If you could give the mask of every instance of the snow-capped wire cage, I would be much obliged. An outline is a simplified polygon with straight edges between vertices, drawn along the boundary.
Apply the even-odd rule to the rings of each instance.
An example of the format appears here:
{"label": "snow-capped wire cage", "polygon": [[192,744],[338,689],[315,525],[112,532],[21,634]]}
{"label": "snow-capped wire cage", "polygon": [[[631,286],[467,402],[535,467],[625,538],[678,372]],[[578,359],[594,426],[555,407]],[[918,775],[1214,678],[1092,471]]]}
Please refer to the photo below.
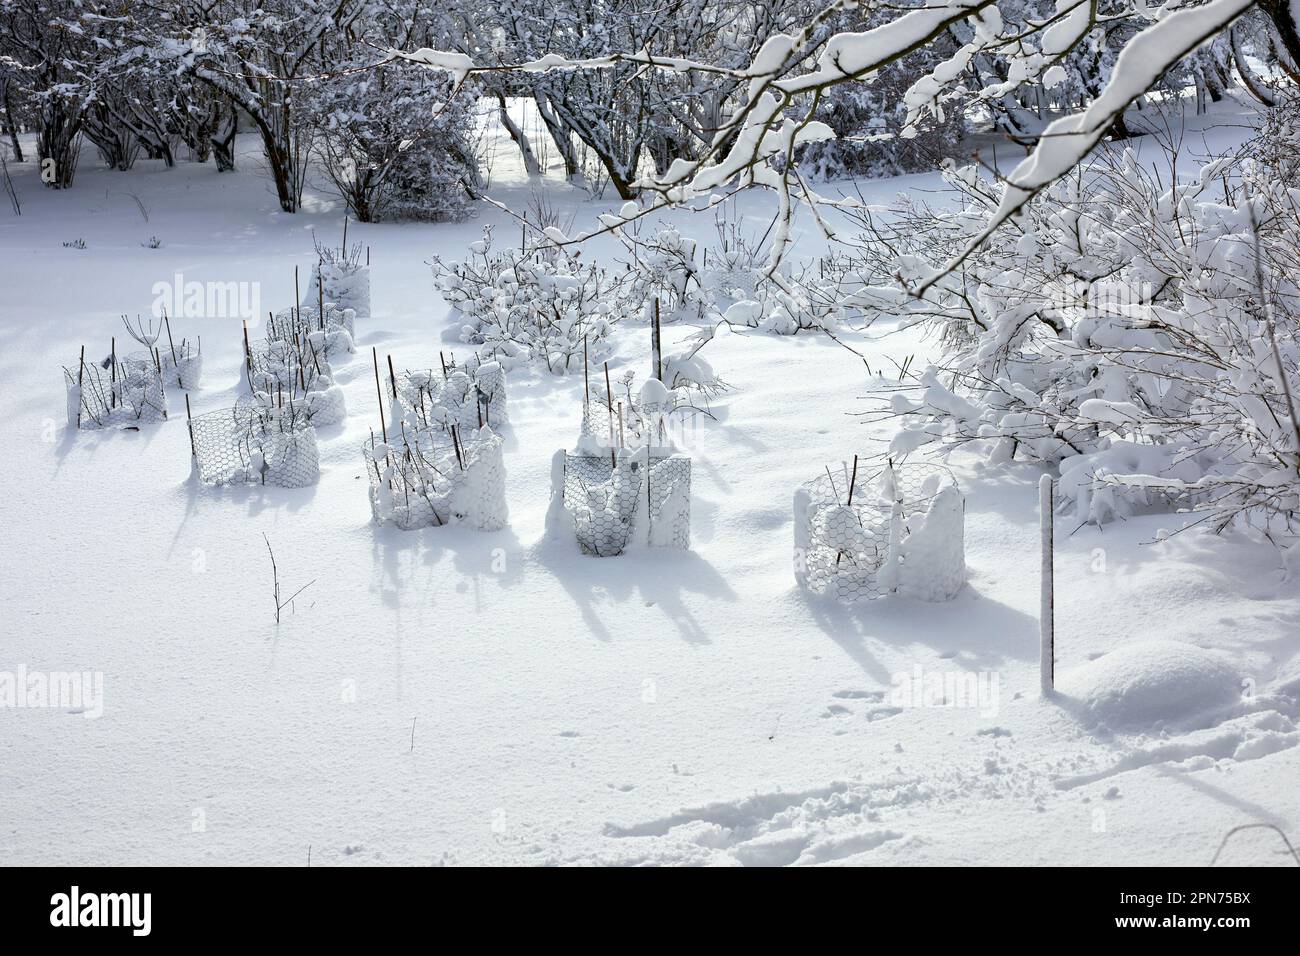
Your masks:
{"label": "snow-capped wire cage", "polygon": [[226,485],[242,483],[264,484],[290,488],[302,487],[315,483],[319,477],[319,455],[315,434],[307,409],[301,404],[293,403],[283,408],[268,406],[254,398],[244,397],[235,407],[194,416],[188,421],[198,481],[210,485]]}
{"label": "snow-capped wire cage", "polygon": [[508,525],[502,438],[488,428],[469,430],[436,428],[405,429],[387,443],[372,440],[363,444],[362,451],[369,479],[369,497],[375,522],[390,523],[404,530],[461,523],[478,530],[495,531]]}
{"label": "snow-capped wire cage", "polygon": [[690,548],[690,459],[682,455],[649,453],[643,448],[638,453],[619,456],[563,453],[562,502],[583,553],[601,557],[621,554],[633,542],[685,550]]}
{"label": "snow-capped wire cage", "polygon": [[280,392],[308,391],[315,387],[326,387],[332,383],[332,370],[327,357],[313,348],[308,339],[295,342],[275,341],[269,340],[254,348],[248,357],[249,365],[249,385],[251,390],[276,394]]}
{"label": "snow-capped wire cage", "polygon": [[182,342],[174,347],[159,346],[156,352],[141,350],[130,353],[125,360],[140,365],[152,365],[157,369],[167,385],[189,390],[197,388],[200,379],[202,366],[202,355],[187,342]]}
{"label": "snow-capped wire cage", "polygon": [[635,394],[627,377],[619,379],[618,391],[593,387],[588,401],[584,405],[580,422],[580,439],[583,443],[623,449],[642,445],[667,446],[671,438],[690,424],[702,410],[683,403],[679,392],[669,390],[657,379],[648,379]]}
{"label": "snow-capped wire cage", "polygon": [[404,421],[417,428],[456,424],[462,431],[475,430],[484,426],[496,428],[508,422],[506,399],[506,375],[497,362],[474,360],[461,367],[448,363],[436,369],[403,371],[390,378],[389,389],[396,392],[392,410],[392,421]]}
{"label": "snow-capped wire cage", "polygon": [[[348,352],[353,351],[353,342],[355,338],[355,311],[350,308],[344,308],[327,299],[324,303],[308,303],[282,310],[267,318],[267,337],[269,341],[296,342],[315,333],[315,346],[317,351],[336,352],[345,345]],[[339,335],[340,331],[348,333],[345,341]]]}
{"label": "snow-capped wire cage", "polygon": [[68,426],[79,429],[91,429],[159,422],[167,418],[165,388],[158,355],[139,358],[110,356],[103,364],[88,364],[81,361],[76,369],[64,369],[67,398]]}
{"label": "snow-capped wire cage", "polygon": [[839,476],[830,471],[799,487],[794,496],[794,574],[802,587],[845,603],[874,599],[896,592],[931,602],[953,598],[967,579],[964,555],[964,500],[949,470],[929,463],[886,465],[878,475],[853,478],[846,468]]}
{"label": "snow-capped wire cage", "polygon": [[342,247],[327,247],[317,243],[318,261],[311,274],[311,280],[303,298],[303,304],[308,305],[323,300],[328,303],[334,303],[340,310],[351,310],[357,318],[370,318],[370,287],[369,250],[358,243],[348,247],[345,236]]}

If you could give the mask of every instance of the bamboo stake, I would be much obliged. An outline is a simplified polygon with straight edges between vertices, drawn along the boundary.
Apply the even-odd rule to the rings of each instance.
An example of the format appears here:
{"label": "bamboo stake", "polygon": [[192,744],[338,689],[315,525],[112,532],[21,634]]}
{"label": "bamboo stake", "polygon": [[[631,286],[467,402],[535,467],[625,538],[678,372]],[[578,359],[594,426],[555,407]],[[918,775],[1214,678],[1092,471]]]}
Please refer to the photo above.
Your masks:
{"label": "bamboo stake", "polygon": [[178,359],[173,339],[168,316],[164,309],[163,316],[164,322],[168,337],[170,350],[173,360],[174,367],[177,373],[178,383],[178,387],[183,387]]}
{"label": "bamboo stake", "polygon": [[192,418],[189,395],[186,393],[185,398],[187,418],[187,426],[190,440],[192,457],[197,457],[195,442],[192,423]]}
{"label": "bamboo stake", "polygon": [[384,443],[387,445],[388,440],[386,430],[385,417],[383,407],[384,403],[378,368],[377,355],[377,349],[372,346],[372,354],[379,407],[379,414],[381,422],[381,432],[383,436]]}
{"label": "bamboo stake", "polygon": [[84,380],[85,364],[84,360],[85,348],[83,343],[80,352],[78,379],[77,381],[79,394],[79,402],[77,416],[77,427],[79,431],[82,418],[82,414],[81,410],[84,403],[84,395],[82,395],[82,389]]}
{"label": "bamboo stake", "polygon": [[612,392],[609,375],[608,362],[604,362],[604,367],[607,395],[607,405],[609,417],[609,438],[612,449],[614,432],[613,419],[613,409]]}
{"label": "bamboo stake", "polygon": [[117,368],[115,342],[115,335],[111,339],[111,355],[110,382],[111,386],[110,395],[110,409],[116,407],[116,377]]}
{"label": "bamboo stake", "polygon": [[589,382],[588,336],[584,334],[583,339],[584,373],[584,410],[589,406],[589,396],[590,395]]}
{"label": "bamboo stake", "polygon": [[390,385],[393,398],[397,399],[398,395],[396,384],[394,368],[391,354],[387,354],[387,362],[390,374]]}
{"label": "bamboo stake", "polygon": [[660,317],[660,303],[657,296],[654,300],[654,311],[652,333],[652,344],[655,366],[655,378],[662,383],[662,347]]}

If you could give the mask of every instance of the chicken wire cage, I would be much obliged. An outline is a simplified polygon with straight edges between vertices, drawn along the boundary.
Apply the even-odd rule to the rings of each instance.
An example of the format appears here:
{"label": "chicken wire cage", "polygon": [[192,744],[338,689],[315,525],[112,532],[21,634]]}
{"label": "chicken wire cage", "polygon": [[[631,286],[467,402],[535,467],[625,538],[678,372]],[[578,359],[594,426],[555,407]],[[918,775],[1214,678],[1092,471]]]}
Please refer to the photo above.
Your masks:
{"label": "chicken wire cage", "polygon": [[293,488],[310,486],[319,479],[319,455],[315,432],[306,408],[296,402],[280,407],[266,405],[255,399],[245,397],[233,408],[193,416],[189,422],[193,454],[199,482],[213,486],[247,483]]}
{"label": "chicken wire cage", "polygon": [[173,347],[160,346],[154,351],[139,350],[128,355],[125,361],[141,365],[153,365],[168,386],[176,386],[186,390],[192,390],[198,387],[202,366],[202,355],[185,341]]}
{"label": "chicken wire cage", "polygon": [[801,587],[846,603],[870,600],[896,593],[933,601],[953,598],[967,579],[964,555],[964,498],[948,469],[928,464],[887,465],[879,475],[854,480],[848,470],[838,476],[829,471],[798,488],[794,497],[795,575]]}
{"label": "chicken wire cage", "polygon": [[671,436],[678,434],[699,409],[681,404],[674,393],[667,393],[667,398],[662,401],[645,401],[638,395],[633,397],[626,389],[621,398],[616,395],[611,399],[594,394],[584,405],[580,423],[580,435],[583,442],[614,448],[633,448],[645,445],[668,445]]}
{"label": "chicken wire cage", "polygon": [[333,384],[332,369],[326,355],[315,349],[308,338],[295,341],[268,340],[248,355],[249,386],[253,392],[264,392],[274,396],[280,393],[304,392],[326,388]]}
{"label": "chicken wire cage", "polygon": [[403,530],[462,523],[478,530],[495,531],[505,527],[508,521],[502,439],[488,428],[462,433],[461,429],[430,428],[424,429],[402,429],[401,435],[386,442],[372,440],[363,444],[362,451],[369,479],[369,496],[374,520],[379,524],[390,523]]}
{"label": "chicken wire cage", "polygon": [[[350,341],[355,338],[355,312],[349,308],[345,308],[327,299],[323,304],[323,314],[319,303],[308,303],[282,310],[267,319],[267,339],[273,341],[296,342],[315,333],[322,335],[328,340],[330,333],[346,332]],[[321,348],[318,340],[317,349]]]}
{"label": "chicken wire cage", "polygon": [[690,458],[676,454],[655,455],[643,449],[639,454],[618,456],[565,453],[563,465],[563,506],[571,518],[579,545],[585,554],[602,557],[621,554],[634,540],[641,539],[648,545],[688,550],[690,546]]}
{"label": "chicken wire cage", "polygon": [[394,419],[408,422],[415,427],[422,428],[453,424],[463,431],[487,426],[495,428],[508,422],[506,399],[506,378],[504,370],[495,362],[481,362],[463,367],[447,366],[440,369],[408,370],[397,375],[389,386],[395,390]]}
{"label": "chicken wire cage", "polygon": [[336,254],[343,254],[334,261],[321,260],[312,271],[310,283],[304,297],[304,304],[317,303],[322,296],[326,303],[335,303],[339,309],[351,310],[357,317],[370,318],[370,271],[368,265],[363,265],[358,257],[360,247],[354,247],[349,250],[335,250]]}
{"label": "chicken wire cage", "polygon": [[64,369],[67,392],[67,415],[70,426],[79,429],[94,429],[159,422],[168,418],[163,377],[157,356],[142,352],[140,359],[111,357],[102,364],[80,364],[77,370]]}

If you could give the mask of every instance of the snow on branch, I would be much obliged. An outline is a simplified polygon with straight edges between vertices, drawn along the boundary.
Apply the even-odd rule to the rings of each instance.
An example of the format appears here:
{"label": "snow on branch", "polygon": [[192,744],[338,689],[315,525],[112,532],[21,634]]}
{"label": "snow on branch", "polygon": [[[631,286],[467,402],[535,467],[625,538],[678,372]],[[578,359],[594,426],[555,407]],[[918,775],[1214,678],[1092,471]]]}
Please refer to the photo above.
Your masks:
{"label": "snow on branch", "polygon": [[[1217,0],[1181,10],[1174,3],[1153,11],[1136,1],[1101,14],[1097,0],[1058,0],[1053,15],[1034,18],[1019,4],[989,0],[947,0],[904,10],[892,19],[860,32],[835,31],[842,15],[858,7],[854,0],[834,0],[795,32],[771,34],[742,67],[652,53],[650,48],[583,58],[552,53],[513,63],[483,63],[464,53],[428,49],[387,51],[392,58],[451,73],[457,84],[486,73],[540,74],[604,70],[626,64],[674,74],[711,74],[735,83],[742,96],[696,156],[675,158],[667,168],[633,183],[643,200],[634,211],[602,217],[600,227],[576,236],[550,236],[557,245],[581,242],[669,206],[701,200],[714,205],[720,189],[736,190],[756,186],[776,192],[779,207],[765,274],[773,278],[790,241],[790,227],[798,206],[857,208],[857,199],[825,197],[812,190],[797,168],[797,147],[834,137],[833,130],[813,117],[821,96],[833,87],[870,76],[959,28],[971,38],[917,81],[906,94],[908,137],[927,111],[941,116],[941,97],[956,95],[977,56],[997,55],[1009,64],[1003,78],[989,81],[975,95],[985,100],[1001,96],[1053,69],[1099,25],[1122,19],[1154,19],[1155,23],[1130,38],[1117,57],[1109,82],[1086,110],[1050,123],[1030,156],[1016,167],[987,223],[958,255],[920,276],[912,294],[920,295],[953,269],[1036,194],[1077,166],[1130,104],[1149,91],[1172,66],[1251,8],[1251,0]],[[834,233],[819,214],[815,221],[830,239]]]}

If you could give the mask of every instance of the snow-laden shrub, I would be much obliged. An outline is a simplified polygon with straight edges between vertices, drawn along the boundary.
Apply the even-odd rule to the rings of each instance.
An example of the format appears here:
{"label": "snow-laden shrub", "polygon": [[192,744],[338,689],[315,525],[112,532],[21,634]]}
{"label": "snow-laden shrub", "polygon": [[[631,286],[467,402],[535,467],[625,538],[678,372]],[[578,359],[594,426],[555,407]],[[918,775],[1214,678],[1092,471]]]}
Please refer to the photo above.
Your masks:
{"label": "snow-laden shrub", "polygon": [[[249,397],[257,403],[268,408],[290,407],[305,416],[309,424],[323,426],[340,422],[346,417],[346,403],[342,388],[336,383],[330,357],[348,354],[352,347],[351,338],[346,329],[329,326],[322,331],[305,310],[287,310],[277,316],[267,339],[253,348],[246,357],[245,372]],[[296,339],[278,338],[293,323],[313,330],[299,333]]]}
{"label": "snow-laden shrub", "polygon": [[1249,141],[1244,151],[1247,157],[1255,160],[1261,167],[1287,187],[1300,186],[1300,92],[1292,91],[1281,92],[1278,103],[1271,108],[1263,110],[1258,134]]}
{"label": "snow-laden shrub", "polygon": [[318,151],[327,174],[354,217],[363,222],[394,220],[461,221],[471,216],[472,200],[469,191],[479,180],[473,143],[473,95],[453,95],[451,78],[443,73],[395,65],[375,67],[367,62],[364,69],[338,71],[334,77],[307,87],[318,134]]}
{"label": "snow-laden shrub", "polygon": [[489,428],[466,430],[437,426],[418,429],[401,428],[397,434],[390,433],[388,443],[372,440],[363,445],[363,455],[369,477],[369,493],[373,517],[377,523],[391,523],[404,530],[458,523],[483,531],[500,530],[508,525],[502,439]]}
{"label": "snow-laden shrub", "polygon": [[802,587],[845,603],[876,598],[895,593],[927,601],[952,600],[967,580],[964,552],[964,500],[948,472],[929,464],[887,464],[878,476],[858,476],[856,462],[852,471],[845,469],[839,484],[830,470],[798,488],[794,497],[794,563],[796,579]]}
{"label": "snow-laden shrub", "polygon": [[440,369],[408,370],[398,374],[390,384],[390,421],[416,430],[434,426],[456,426],[463,431],[476,430],[484,426],[497,428],[508,423],[506,396],[506,375],[499,362],[490,361],[484,362],[474,356],[463,366],[445,365]]}
{"label": "snow-laden shrub", "polygon": [[[677,383],[672,387],[655,378],[649,378],[637,386],[635,373],[629,370],[611,380],[607,389],[603,376],[592,382],[584,403],[580,424],[579,449],[585,453],[600,455],[612,448],[620,451],[645,445],[676,448],[685,445],[701,421],[713,418],[706,402],[710,389],[702,389],[695,380],[685,378],[684,366],[671,358],[664,362],[665,380]],[[712,376],[709,369],[701,377]]]}
{"label": "snow-laden shrub", "polygon": [[724,320],[733,325],[752,328],[777,334],[792,335],[807,331],[832,330],[843,321],[843,311],[837,303],[836,293],[819,282],[803,283],[786,281],[786,289],[773,284],[754,298],[740,300],[729,306],[723,314]]}
{"label": "snow-laden shrub", "polygon": [[1045,192],[955,271],[944,274],[919,301],[882,282],[895,269],[905,281],[930,275],[920,252],[933,261],[965,247],[998,189],[970,169],[950,171],[949,180],[966,201],[956,208],[930,209],[904,199],[887,226],[877,217],[865,238],[879,272],[864,274],[854,302],[869,312],[901,315],[936,327],[946,351],[944,361],[896,390],[884,415],[900,416],[905,427],[892,442],[895,457],[925,446],[975,445],[996,462],[1018,457],[1061,465],[1060,490],[1082,521],[1099,521],[1143,507],[1196,509],[1217,529],[1241,519],[1285,533],[1300,514],[1300,446],[1295,419],[1300,383],[1300,296],[1296,284],[1300,259],[1300,199],[1253,161],[1216,160],[1175,185],[1124,151],[1081,171]]}
{"label": "snow-laden shrub", "polygon": [[[620,292],[630,302],[629,313],[638,313],[643,320],[652,321],[657,315],[661,323],[709,319],[713,304],[709,290],[702,285],[702,276],[697,258],[699,251],[695,240],[684,237],[674,228],[664,225],[645,238],[624,234],[620,236],[633,254],[626,282]],[[628,204],[623,211],[633,213],[636,204]]]}
{"label": "snow-laden shrub", "polygon": [[268,317],[267,342],[276,345],[286,345],[300,350],[305,358],[324,359],[346,357],[355,352],[354,332],[355,314],[352,308],[341,308],[334,303],[326,301],[323,320],[315,304],[289,308]]}
{"label": "snow-laden shrub", "polygon": [[583,369],[585,347],[587,360],[594,366],[610,356],[607,338],[614,327],[629,314],[617,279],[600,267],[562,251],[552,257],[521,249],[493,250],[491,229],[485,226],[483,238],[470,245],[468,259],[446,262],[435,256],[431,261],[436,287],[462,319],[460,339],[508,369],[529,362],[543,364],[551,373],[564,374]]}
{"label": "snow-laden shrub", "polygon": [[823,181],[851,178],[880,178],[935,170],[967,134],[966,110],[955,102],[907,128],[909,104],[906,95],[917,78],[936,63],[937,48],[907,57],[864,80],[854,80],[830,88],[822,93],[814,117],[834,130],[836,137],[807,143],[797,150],[798,169],[810,179]]}

